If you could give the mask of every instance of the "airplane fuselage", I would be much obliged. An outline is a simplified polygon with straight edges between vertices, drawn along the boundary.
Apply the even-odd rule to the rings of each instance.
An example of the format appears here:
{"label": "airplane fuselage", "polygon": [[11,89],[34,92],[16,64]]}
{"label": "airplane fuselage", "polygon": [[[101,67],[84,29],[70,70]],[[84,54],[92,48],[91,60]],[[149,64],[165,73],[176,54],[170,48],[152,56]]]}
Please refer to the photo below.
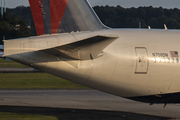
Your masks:
{"label": "airplane fuselage", "polygon": [[[176,30],[159,30],[127,29],[110,29],[106,30],[84,32],[64,34],[59,34],[51,36],[44,36],[29,38],[15,40],[5,41],[5,52],[4,56],[8,58],[52,74],[74,82],[116,95],[144,102],[155,103],[176,103],[180,102],[180,98],[178,97],[180,90],[180,65],[179,56],[178,52],[180,51],[180,31]],[[120,36],[112,43],[100,53],[98,58],[89,60],[75,60],[65,59],[61,56],[57,56],[39,51],[37,51],[45,46],[48,48],[55,46],[61,45],[81,40],[94,35],[103,35]]]}

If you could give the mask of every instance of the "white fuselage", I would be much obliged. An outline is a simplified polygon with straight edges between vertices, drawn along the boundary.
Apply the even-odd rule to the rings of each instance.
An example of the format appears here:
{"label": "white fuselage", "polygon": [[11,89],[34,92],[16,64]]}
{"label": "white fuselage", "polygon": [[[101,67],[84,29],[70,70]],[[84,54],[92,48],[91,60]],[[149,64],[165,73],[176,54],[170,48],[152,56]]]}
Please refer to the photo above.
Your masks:
{"label": "white fuselage", "polygon": [[[120,96],[128,98],[142,96],[158,95],[172,93],[176,93],[180,92],[180,64],[179,57],[176,53],[173,57],[172,52],[180,52],[180,31],[160,30],[153,30],[113,29],[105,30],[93,32],[88,32],[65,34],[60,34],[49,37],[50,36],[44,36],[32,38],[21,39],[17,40],[5,41],[5,57],[6,57],[41,70],[77,83],[84,85],[103,91]],[[102,51],[104,52],[98,58],[90,60],[65,60],[59,56],[52,55],[47,53],[39,52],[38,49],[46,48],[71,42],[76,41],[89,36],[93,36],[96,35],[115,35],[120,37]],[[36,41],[35,44],[31,41]],[[16,43],[14,44],[11,46],[12,43]],[[52,37],[52,41],[50,38]],[[75,64],[76,66],[72,65]]]}

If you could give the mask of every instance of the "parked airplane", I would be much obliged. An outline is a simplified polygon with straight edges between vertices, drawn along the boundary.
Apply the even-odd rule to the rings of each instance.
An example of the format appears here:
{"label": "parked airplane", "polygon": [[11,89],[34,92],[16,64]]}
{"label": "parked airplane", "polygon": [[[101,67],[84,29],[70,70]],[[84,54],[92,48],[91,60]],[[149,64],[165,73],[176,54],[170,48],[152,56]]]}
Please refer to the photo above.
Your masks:
{"label": "parked airplane", "polygon": [[180,103],[180,64],[179,60],[180,42],[180,31],[176,30],[129,29],[111,29],[102,24],[90,5],[87,0],[29,0],[36,28],[37,34],[40,36],[34,37],[11,40],[4,40],[4,57],[11,59],[18,62],[71,81],[119,96],[143,102],[154,103]]}

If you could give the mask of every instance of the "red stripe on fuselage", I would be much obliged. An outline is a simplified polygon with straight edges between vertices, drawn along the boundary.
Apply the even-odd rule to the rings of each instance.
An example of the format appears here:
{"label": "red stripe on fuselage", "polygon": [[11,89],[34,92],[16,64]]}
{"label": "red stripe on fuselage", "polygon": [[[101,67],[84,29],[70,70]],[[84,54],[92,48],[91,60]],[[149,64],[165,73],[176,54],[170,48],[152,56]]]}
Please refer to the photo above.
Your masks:
{"label": "red stripe on fuselage", "polygon": [[42,7],[41,0],[29,0],[30,5],[32,14],[33,16],[34,21],[36,29],[37,35],[43,35],[44,33],[44,27],[43,16],[43,12]]}
{"label": "red stripe on fuselage", "polygon": [[50,7],[51,21],[51,30],[52,34],[55,33],[59,32],[58,31],[58,29],[59,27],[64,14],[68,1],[69,0],[50,0]]}

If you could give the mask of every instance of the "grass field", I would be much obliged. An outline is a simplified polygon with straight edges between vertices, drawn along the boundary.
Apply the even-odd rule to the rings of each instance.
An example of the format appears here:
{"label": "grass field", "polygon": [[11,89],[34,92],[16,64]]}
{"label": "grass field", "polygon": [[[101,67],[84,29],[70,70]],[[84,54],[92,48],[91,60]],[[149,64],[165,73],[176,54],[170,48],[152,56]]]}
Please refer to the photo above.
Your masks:
{"label": "grass field", "polygon": [[[81,89],[88,88],[83,86],[63,79],[49,74],[47,73],[0,73],[0,89]],[[48,116],[32,115],[28,114],[24,114],[6,113],[0,112],[0,120],[58,120],[57,118]],[[0,67],[14,68],[18,68],[27,67],[27,66],[11,61],[3,60],[1,57],[0,60]]]}
{"label": "grass field", "polygon": [[8,60],[4,60],[3,58],[0,58],[0,68],[24,68],[29,66],[26,66],[16,62]]}
{"label": "grass field", "polygon": [[88,88],[63,79],[46,73],[0,73],[0,89],[79,89]]}
{"label": "grass field", "polygon": [[0,111],[0,120],[59,120],[57,118],[48,116],[33,115],[26,114],[22,114],[8,113],[1,113]]}
{"label": "grass field", "polygon": [[[82,86],[66,80],[60,78],[46,73],[0,73],[0,89],[79,89],[88,88],[86,87]],[[4,67],[11,68],[17,68],[28,67],[26,66],[13,61],[3,60],[1,57],[0,60],[0,68]]]}

